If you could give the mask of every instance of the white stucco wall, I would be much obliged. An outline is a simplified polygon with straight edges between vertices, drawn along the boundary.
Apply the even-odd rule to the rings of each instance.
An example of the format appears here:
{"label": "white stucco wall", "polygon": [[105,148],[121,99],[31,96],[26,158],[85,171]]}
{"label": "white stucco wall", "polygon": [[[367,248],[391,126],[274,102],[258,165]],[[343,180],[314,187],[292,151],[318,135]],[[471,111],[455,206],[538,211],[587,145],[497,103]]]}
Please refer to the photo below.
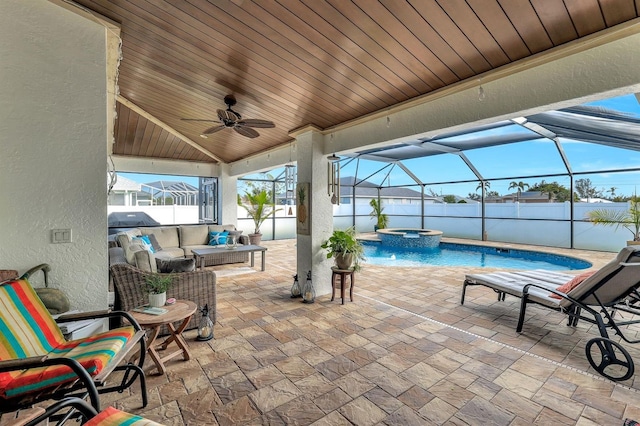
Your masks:
{"label": "white stucco wall", "polygon": [[[105,28],[45,0],[1,0],[0,5],[0,152],[0,268],[24,271],[40,263],[49,263],[52,268],[52,284],[68,293],[73,308],[85,310],[104,308],[107,304],[107,241],[106,188],[107,158],[106,63]],[[51,244],[51,229],[72,228],[73,243]],[[34,284],[41,287],[41,273]]]}

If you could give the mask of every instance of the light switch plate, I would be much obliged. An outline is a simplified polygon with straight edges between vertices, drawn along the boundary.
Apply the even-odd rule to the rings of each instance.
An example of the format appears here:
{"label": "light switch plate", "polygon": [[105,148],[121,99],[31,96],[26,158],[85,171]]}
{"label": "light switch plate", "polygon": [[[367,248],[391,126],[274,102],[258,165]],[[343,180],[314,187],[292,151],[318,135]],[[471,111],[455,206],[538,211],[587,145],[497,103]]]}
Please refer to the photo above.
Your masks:
{"label": "light switch plate", "polygon": [[56,244],[59,243],[71,243],[72,241],[72,229],[68,228],[69,229],[54,229],[51,231],[52,243]]}

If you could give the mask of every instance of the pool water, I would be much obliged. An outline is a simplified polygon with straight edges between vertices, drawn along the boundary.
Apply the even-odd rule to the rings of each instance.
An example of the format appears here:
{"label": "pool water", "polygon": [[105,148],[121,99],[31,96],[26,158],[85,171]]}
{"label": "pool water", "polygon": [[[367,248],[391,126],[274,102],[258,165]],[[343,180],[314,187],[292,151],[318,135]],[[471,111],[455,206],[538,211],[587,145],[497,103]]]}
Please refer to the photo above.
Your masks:
{"label": "pool water", "polygon": [[440,243],[439,247],[433,248],[406,248],[385,246],[375,242],[363,241],[366,259],[364,263],[373,265],[415,267],[420,266],[459,266],[516,269],[574,270],[585,269],[593,266],[589,262],[572,257],[526,250],[510,249],[451,243]]}

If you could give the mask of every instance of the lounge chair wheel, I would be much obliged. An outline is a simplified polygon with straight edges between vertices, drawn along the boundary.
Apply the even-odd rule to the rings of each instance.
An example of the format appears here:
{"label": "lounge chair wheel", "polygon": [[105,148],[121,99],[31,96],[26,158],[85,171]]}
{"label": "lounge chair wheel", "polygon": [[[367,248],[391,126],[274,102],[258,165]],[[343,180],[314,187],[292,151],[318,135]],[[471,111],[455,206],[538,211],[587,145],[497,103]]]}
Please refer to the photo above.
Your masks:
{"label": "lounge chair wheel", "polygon": [[598,337],[588,341],[585,348],[587,358],[590,364],[598,373],[607,378],[614,381],[621,381],[626,380],[633,376],[634,372],[634,364],[629,352],[618,343],[608,338]]}

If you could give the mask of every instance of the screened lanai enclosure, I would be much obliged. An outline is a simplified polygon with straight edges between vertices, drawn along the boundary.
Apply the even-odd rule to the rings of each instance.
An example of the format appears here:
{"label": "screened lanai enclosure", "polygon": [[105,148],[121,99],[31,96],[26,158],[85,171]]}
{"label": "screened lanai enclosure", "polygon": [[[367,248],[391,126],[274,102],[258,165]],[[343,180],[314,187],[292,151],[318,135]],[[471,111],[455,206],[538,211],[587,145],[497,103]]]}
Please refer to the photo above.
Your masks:
{"label": "screened lanai enclosure", "polygon": [[[441,230],[448,237],[571,248],[616,251],[634,237],[625,223],[609,227],[594,224],[587,219],[587,213],[595,208],[628,213],[640,179],[640,108],[635,94],[498,122],[455,133],[444,133],[430,138],[405,142],[375,149],[343,154],[326,160],[335,165],[336,173],[331,175],[339,187],[335,197],[326,197],[334,203],[334,228],[354,226],[358,232],[373,232],[375,222],[371,216],[370,199],[379,199],[384,213],[388,215],[390,228],[421,228]],[[278,208],[276,214],[262,225],[263,238],[281,239],[295,237],[295,197],[291,196],[291,179],[287,172],[291,166],[251,175],[239,180],[239,192],[258,186],[271,191]],[[251,230],[250,224],[239,209],[238,227]],[[328,181],[327,196],[333,189]]]}

